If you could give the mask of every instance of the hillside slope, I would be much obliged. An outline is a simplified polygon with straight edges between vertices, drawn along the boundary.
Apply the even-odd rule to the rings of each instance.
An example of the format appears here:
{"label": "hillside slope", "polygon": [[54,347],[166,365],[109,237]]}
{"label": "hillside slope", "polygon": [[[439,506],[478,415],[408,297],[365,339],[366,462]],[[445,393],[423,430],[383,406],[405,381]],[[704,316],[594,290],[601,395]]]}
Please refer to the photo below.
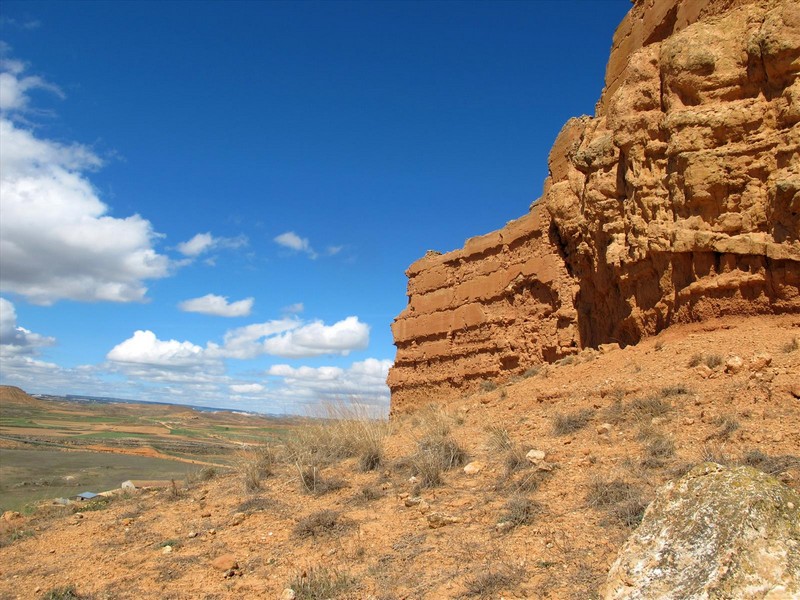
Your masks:
{"label": "hillside slope", "polygon": [[[800,316],[782,315],[726,318],[672,327],[634,346],[589,350],[497,388],[457,398],[436,410],[428,409],[395,419],[392,434],[385,440],[386,458],[378,471],[361,472],[356,458],[332,460],[315,474],[333,490],[308,494],[293,463],[277,463],[260,481],[261,490],[245,491],[242,472],[223,473],[206,481],[199,479],[177,494],[162,490],[135,494],[81,515],[31,516],[6,521],[0,556],[0,598],[34,598],[71,584],[80,597],[112,600],[152,597],[179,599],[279,598],[286,587],[294,587],[298,598],[425,599],[483,597],[573,599],[593,598],[615,556],[658,486],[706,458],[750,464],[771,472],[795,490],[800,487]],[[441,485],[426,488],[409,481],[415,468],[412,456],[432,423],[449,434],[482,469],[470,476],[459,466],[444,473]],[[323,578],[330,586],[318,596],[303,595],[303,585],[320,591]],[[536,467],[523,457],[532,449],[544,452]]]}

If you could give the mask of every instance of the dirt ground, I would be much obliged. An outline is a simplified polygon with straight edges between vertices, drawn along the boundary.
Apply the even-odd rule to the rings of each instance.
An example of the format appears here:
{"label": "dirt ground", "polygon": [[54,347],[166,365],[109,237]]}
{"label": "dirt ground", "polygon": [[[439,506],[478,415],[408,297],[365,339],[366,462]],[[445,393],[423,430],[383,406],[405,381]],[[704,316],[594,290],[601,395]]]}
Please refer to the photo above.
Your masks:
{"label": "dirt ground", "polygon": [[[30,515],[4,522],[0,558],[0,599],[34,598],[70,585],[78,596],[97,599],[159,598],[190,599],[278,598],[290,586],[300,598],[435,599],[477,597],[580,599],[594,598],[611,563],[658,487],[703,460],[742,462],[768,469],[793,489],[800,489],[800,324],[798,314],[769,317],[733,318],[672,328],[633,347],[590,350],[575,358],[442,407],[450,434],[470,457],[445,474],[442,485],[422,489],[411,477],[410,457],[422,437],[428,413],[404,416],[393,422],[383,464],[375,471],[361,472],[356,458],[338,461],[318,473],[319,481],[339,482],[340,489],[314,494],[305,489],[294,464],[279,464],[254,493],[245,490],[241,473],[231,472],[191,482],[187,489],[143,491],[115,500],[100,510],[58,516]],[[598,490],[624,490],[624,496],[612,501],[598,501]],[[545,454],[535,465],[523,457],[532,448]],[[477,474],[464,473],[463,462],[477,463]]]}

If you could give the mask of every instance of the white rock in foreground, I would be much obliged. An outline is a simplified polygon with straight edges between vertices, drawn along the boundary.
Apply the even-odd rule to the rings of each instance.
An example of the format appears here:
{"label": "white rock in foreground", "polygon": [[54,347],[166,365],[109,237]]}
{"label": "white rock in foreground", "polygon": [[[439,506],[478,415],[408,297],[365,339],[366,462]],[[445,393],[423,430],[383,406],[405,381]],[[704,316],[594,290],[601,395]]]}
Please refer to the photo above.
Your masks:
{"label": "white rock in foreground", "polygon": [[703,463],[682,478],[663,487],[647,510],[641,524],[624,545],[609,572],[603,595],[604,600],[717,600],[739,598],[773,600],[800,599],[800,495],[774,478],[750,467],[727,468],[714,463]]}

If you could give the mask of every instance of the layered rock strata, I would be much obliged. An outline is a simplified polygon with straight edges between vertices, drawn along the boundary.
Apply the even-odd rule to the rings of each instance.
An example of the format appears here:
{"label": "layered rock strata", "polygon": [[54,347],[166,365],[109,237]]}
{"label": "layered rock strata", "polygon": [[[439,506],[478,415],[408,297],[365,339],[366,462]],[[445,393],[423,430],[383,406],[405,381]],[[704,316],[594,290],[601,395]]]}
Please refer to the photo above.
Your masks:
{"label": "layered rock strata", "polygon": [[631,344],[672,324],[731,314],[800,312],[800,8],[792,0],[645,0],[637,2],[615,33],[605,86],[594,117],[571,118],[553,144],[543,196],[533,204],[529,214],[490,234],[469,240],[462,250],[424,257],[407,270],[409,304],[392,325],[398,355],[389,377],[393,412],[469,390],[483,380],[498,380],[522,373],[529,367],[608,342]]}

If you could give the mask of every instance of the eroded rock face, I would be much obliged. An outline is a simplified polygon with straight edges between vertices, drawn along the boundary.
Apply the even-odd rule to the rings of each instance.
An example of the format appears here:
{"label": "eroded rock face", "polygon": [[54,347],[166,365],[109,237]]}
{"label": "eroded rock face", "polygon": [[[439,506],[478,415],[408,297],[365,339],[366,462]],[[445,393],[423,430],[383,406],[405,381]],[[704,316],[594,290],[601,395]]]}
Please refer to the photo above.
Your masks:
{"label": "eroded rock face", "polygon": [[530,214],[491,234],[470,240],[462,250],[424,258],[409,268],[409,305],[392,325],[398,355],[389,379],[394,413],[422,402],[462,393],[483,379],[503,379],[536,364],[608,342],[631,344],[672,324],[726,315],[800,311],[800,13],[795,0],[641,0],[632,9],[615,34],[603,92],[595,117],[572,118],[563,128],[551,151],[544,196],[532,206]]}
{"label": "eroded rock face", "polygon": [[679,480],[666,484],[648,508],[641,524],[625,544],[609,572],[604,594],[605,600],[645,600],[656,598],[667,600],[706,600],[740,598],[779,600],[800,597],[800,495],[775,479],[749,467],[726,468],[713,463],[704,463]]}

